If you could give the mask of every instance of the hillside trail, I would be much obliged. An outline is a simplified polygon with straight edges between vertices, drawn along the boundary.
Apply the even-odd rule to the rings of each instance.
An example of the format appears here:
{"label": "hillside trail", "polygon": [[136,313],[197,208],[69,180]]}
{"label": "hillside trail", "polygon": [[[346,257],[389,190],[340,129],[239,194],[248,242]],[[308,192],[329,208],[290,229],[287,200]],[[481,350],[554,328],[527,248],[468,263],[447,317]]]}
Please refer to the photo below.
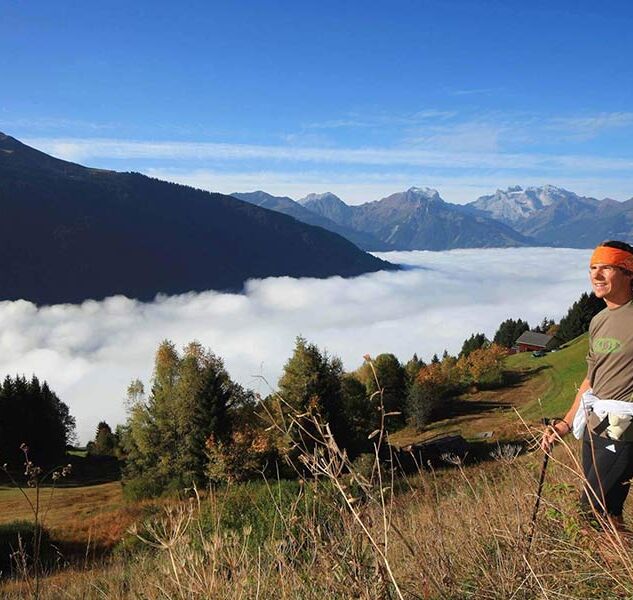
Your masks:
{"label": "hillside trail", "polygon": [[525,407],[534,402],[545,393],[550,382],[546,367],[540,366],[535,368],[522,368],[503,372],[508,383],[502,387],[494,389],[478,389],[473,387],[451,401],[450,406],[444,419],[432,423],[420,431],[416,431],[413,427],[407,427],[393,434],[390,439],[393,444],[399,446],[423,442],[438,435],[455,432],[467,439],[478,439],[489,442],[524,439],[530,435],[518,414]]}

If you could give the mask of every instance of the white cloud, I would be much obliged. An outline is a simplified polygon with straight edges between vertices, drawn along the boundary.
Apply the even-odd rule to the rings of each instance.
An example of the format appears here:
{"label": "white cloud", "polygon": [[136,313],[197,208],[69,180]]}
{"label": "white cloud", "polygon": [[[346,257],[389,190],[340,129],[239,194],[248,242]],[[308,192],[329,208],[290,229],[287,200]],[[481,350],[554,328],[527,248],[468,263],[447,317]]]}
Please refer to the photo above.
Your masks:
{"label": "white cloud", "polygon": [[434,109],[424,109],[413,113],[406,114],[386,113],[369,113],[365,114],[351,113],[341,118],[309,123],[304,126],[307,129],[331,129],[384,128],[390,126],[408,126],[426,122],[430,120],[443,120],[452,118],[458,115],[457,111]]}
{"label": "white cloud", "polygon": [[579,117],[562,117],[552,118],[546,125],[546,129],[566,133],[570,140],[579,141],[585,141],[594,138],[605,130],[612,129],[629,128],[633,126],[633,113],[627,112],[607,112]]}
{"label": "white cloud", "polygon": [[[175,142],[158,141],[154,142],[97,138],[41,138],[24,140],[28,144],[66,160],[83,161],[98,158],[134,160],[138,159],[247,161],[252,160],[269,160],[287,162],[328,163],[352,165],[404,165],[418,167],[449,169],[514,169],[518,170],[535,169],[545,173],[557,172],[562,168],[588,169],[594,171],[633,170],[633,158],[607,158],[595,156],[557,155],[530,153],[449,151],[445,150],[429,150],[406,147],[368,147],[360,148],[283,146],[219,143]],[[454,141],[449,135],[449,140],[452,145]]]}
{"label": "white cloud", "polygon": [[477,331],[492,335],[500,321],[508,317],[523,317],[534,323],[546,316],[559,318],[586,288],[587,250],[553,249],[496,249],[441,252],[404,252],[385,255],[388,259],[417,267],[400,272],[382,272],[351,279],[331,278],[326,280],[278,278],[249,281],[244,296],[211,292],[159,298],[150,304],[117,297],[98,302],[37,308],[25,301],[0,303],[0,374],[35,373],[50,383],[76,416],[82,442],[91,437],[98,421],[105,418],[112,426],[124,419],[123,399],[128,382],[137,376],[148,382],[157,345],[166,337],[181,346],[195,338],[224,358],[230,374],[246,386],[268,392],[256,375],[261,375],[274,384],[291,352],[297,335],[301,334],[342,359],[349,370],[358,367],[365,353],[393,352],[404,361],[415,352],[428,359],[434,352],[457,352],[464,338]]}

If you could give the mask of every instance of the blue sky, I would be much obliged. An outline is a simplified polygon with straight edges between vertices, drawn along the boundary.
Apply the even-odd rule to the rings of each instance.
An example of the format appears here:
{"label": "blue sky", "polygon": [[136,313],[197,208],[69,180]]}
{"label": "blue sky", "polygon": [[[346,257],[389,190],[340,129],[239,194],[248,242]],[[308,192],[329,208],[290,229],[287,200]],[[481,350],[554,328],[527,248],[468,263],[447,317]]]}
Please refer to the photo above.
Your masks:
{"label": "blue sky", "polygon": [[317,2],[78,2],[0,1],[3,34],[0,38],[0,130],[63,158],[98,167],[133,170],[226,193],[261,189],[298,198],[310,192],[334,191],[351,204],[371,200],[414,185],[436,187],[447,201],[465,202],[508,185],[557,184],[582,194],[625,200],[633,196],[633,6],[627,2],[517,2],[513,1]]}

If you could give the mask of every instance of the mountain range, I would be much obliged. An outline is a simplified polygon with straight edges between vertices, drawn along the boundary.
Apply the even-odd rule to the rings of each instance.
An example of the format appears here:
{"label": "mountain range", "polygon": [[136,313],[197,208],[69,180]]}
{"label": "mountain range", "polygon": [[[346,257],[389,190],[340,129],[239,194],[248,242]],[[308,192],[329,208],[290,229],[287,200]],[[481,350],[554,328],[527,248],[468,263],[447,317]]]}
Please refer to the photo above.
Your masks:
{"label": "mountain range", "polygon": [[[539,187],[513,187],[480,197],[464,206],[444,201],[435,189],[413,187],[378,200],[357,205],[348,205],[332,193],[312,194],[295,201],[287,197],[280,198],[261,192],[234,194],[238,198],[266,198],[266,203],[261,205],[337,232],[368,251],[401,250],[444,250],[458,248],[473,248],[527,246],[543,246],[589,248],[608,238],[629,241],[633,240],[633,199],[622,203],[608,198],[601,200],[583,196],[556,186],[547,185]],[[314,215],[326,220],[315,223]],[[358,234],[370,236],[359,240]]]}
{"label": "mountain range", "polygon": [[554,186],[507,188],[460,206],[444,201],[435,189],[414,187],[372,202],[350,206],[332,193],[311,194],[297,201],[260,191],[227,196],[155,179],[136,173],[95,169],[57,159],[0,132],[0,205],[3,211],[0,223],[0,300],[26,299],[41,304],[76,302],[121,294],[141,300],[151,300],[159,293],[172,294],[209,289],[240,291],[247,279],[274,276],[310,277],[353,276],[378,270],[399,268],[366,252],[372,251],[533,246],[592,247],[606,238],[633,241],[633,199],[622,202],[588,197]]}
{"label": "mountain range", "polygon": [[138,173],[124,173],[90,168],[57,159],[32,148],[0,132],[0,205],[3,209],[0,224],[0,300],[26,299],[39,304],[77,302],[120,294],[141,300],[152,300],[158,293],[171,294],[212,289],[239,291],[247,279],[274,276],[310,277],[349,276],[398,267],[364,252],[345,238],[322,227],[303,223],[296,219],[225,195],[212,193],[147,177]]}

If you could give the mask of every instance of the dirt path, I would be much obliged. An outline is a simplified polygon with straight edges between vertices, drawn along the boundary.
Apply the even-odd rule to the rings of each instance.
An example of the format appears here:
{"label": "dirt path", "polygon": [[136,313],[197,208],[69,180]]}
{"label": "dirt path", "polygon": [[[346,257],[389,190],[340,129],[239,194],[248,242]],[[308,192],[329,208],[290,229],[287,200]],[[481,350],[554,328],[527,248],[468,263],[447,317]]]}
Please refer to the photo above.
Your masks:
{"label": "dirt path", "polygon": [[[502,388],[489,390],[472,390],[461,395],[453,400],[449,415],[444,419],[431,424],[421,432],[416,432],[413,427],[408,427],[394,434],[391,438],[392,443],[399,446],[420,442],[440,434],[451,432],[459,433],[468,440],[480,437],[489,441],[512,439],[527,436],[526,428],[517,414],[517,410],[540,397],[547,388],[549,380],[546,370],[525,369],[507,372],[509,384]],[[490,437],[483,437],[490,433]]]}

